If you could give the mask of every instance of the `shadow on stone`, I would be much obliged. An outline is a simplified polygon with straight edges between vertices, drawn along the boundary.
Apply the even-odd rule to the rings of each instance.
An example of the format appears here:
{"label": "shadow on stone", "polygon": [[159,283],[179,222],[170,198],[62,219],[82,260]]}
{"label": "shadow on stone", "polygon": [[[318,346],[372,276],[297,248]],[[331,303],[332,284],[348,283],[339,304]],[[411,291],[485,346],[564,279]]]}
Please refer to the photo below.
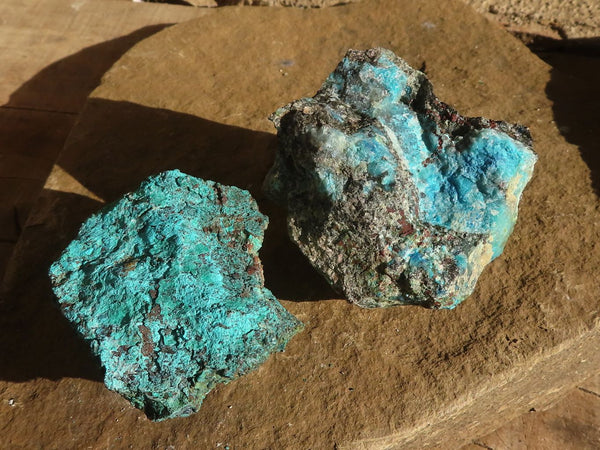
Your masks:
{"label": "shadow on stone", "polygon": [[0,281],[8,264],[13,246],[18,240],[32,206],[37,198],[52,167],[90,92],[98,85],[103,74],[130,48],[138,42],[168,26],[156,25],[142,28],[124,36],[91,46],[53,63],[46,67],[12,93],[7,103],[0,108],[0,145],[4,165],[19,164],[18,170],[14,171],[11,177],[1,178],[5,203],[0,208],[1,245],[11,244],[11,251],[0,252]]}
{"label": "shadow on stone", "polygon": [[563,42],[561,48],[534,48],[542,59],[553,67],[550,81],[546,88],[546,93],[553,103],[554,118],[559,129],[567,141],[578,146],[583,159],[587,164],[590,170],[591,183],[596,194],[600,196],[600,148],[598,144],[599,121],[598,106],[600,102],[600,84],[597,79],[600,71],[600,37],[592,39],[581,39]]}
{"label": "shadow on stone", "polygon": [[23,226],[31,205],[36,201],[35,217],[30,217],[14,252],[14,257],[0,291],[0,379],[22,381],[38,377],[56,379],[67,376],[101,380],[103,376],[97,360],[92,355],[87,344],[80,340],[55,305],[46,271],[50,263],[76,232],[80,222],[100,206],[97,202],[78,195],[45,191],[37,201],[43,182],[66,139],[76,116],[84,105],[88,95],[99,83],[102,76],[126,51],[138,42],[165,28],[169,23],[142,28],[124,36],[91,46],[49,65],[17,89],[3,107],[3,118],[10,116],[9,124],[16,128],[3,138],[3,153],[15,151],[18,157],[24,151],[30,158],[30,171],[37,175],[31,179],[28,191],[19,193],[20,202],[24,205],[19,228]]}
{"label": "shadow on stone", "polygon": [[83,49],[44,68],[12,94],[6,106],[18,108],[29,108],[37,110],[46,110],[52,112],[76,114],[80,112],[90,92],[98,86],[102,77],[106,72],[123,54],[137,43],[171,25],[172,24],[162,24],[143,27],[127,35],[100,43]]}
{"label": "shadow on stone", "polygon": [[[100,204],[87,198],[77,195],[47,191],[43,191],[37,202],[35,217],[31,218],[18,246],[7,274],[7,280],[0,295],[0,379],[20,382],[39,377],[58,379],[65,377],[77,377],[100,381],[104,378],[99,362],[92,354],[87,343],[78,338],[74,330],[63,316],[54,300],[47,274],[47,270],[55,254],[67,244],[67,235],[74,235],[78,226],[74,220],[96,210]],[[70,214],[73,219],[71,223],[63,219]],[[65,230],[59,235],[55,234],[58,229]]]}
{"label": "shadow on stone", "polygon": [[600,440],[600,431],[594,423],[587,423],[579,419],[568,417],[557,417],[548,422],[548,427],[562,442],[567,443],[573,448],[590,449],[597,448],[597,445]]}
{"label": "shadow on stone", "polygon": [[[127,103],[92,100],[81,120],[87,125],[69,140],[59,163],[66,172],[91,191],[110,202],[135,187],[147,176],[175,166],[192,174],[247,188],[258,198],[261,210],[272,218],[261,254],[264,262],[267,286],[280,298],[301,300],[333,297],[327,286],[287,237],[283,212],[262,198],[260,188],[264,174],[270,165],[276,143],[273,135],[218,124],[185,114],[153,109]],[[56,306],[47,275],[48,268],[75,235],[82,221],[102,206],[98,201],[73,193],[43,190],[23,231],[0,294],[0,379],[20,382],[40,377],[51,379],[74,377],[101,381],[104,376],[97,360],[91,353],[88,344],[80,339]],[[86,48],[45,68],[14,92],[5,106],[12,110],[31,109],[42,112],[33,129],[56,129],[52,146],[43,140],[47,136],[22,136],[36,152],[42,170],[49,172],[74,119],[105,72],[134,44],[168,26],[158,25],[143,28],[125,36]],[[66,125],[58,128],[53,117],[68,117]]]}
{"label": "shadow on stone", "polygon": [[[266,284],[278,298],[299,301],[327,299],[336,297],[322,277],[317,273],[287,236],[284,211],[265,199],[261,189],[263,179],[272,162],[276,145],[275,135],[216,123],[190,115],[124,102],[90,98],[57,163],[61,169],[79,182],[82,186],[107,202],[111,202],[137,187],[148,176],[166,170],[176,168],[192,175],[248,189],[257,200],[261,211],[269,216],[270,223],[260,255],[264,265]],[[0,378],[20,381],[37,377],[58,378],[66,376],[101,379],[101,374],[85,343],[78,339],[56,307],[47,276],[48,267],[75,236],[82,221],[103,205],[88,197],[45,189],[26,227],[18,257],[7,277],[9,289],[5,294],[2,311]]]}
{"label": "shadow on stone", "polygon": [[262,192],[262,182],[272,163],[277,144],[275,135],[217,123],[190,115],[162,109],[150,108],[131,103],[91,98],[77,127],[59,161],[62,168],[89,190],[108,202],[114,201],[127,192],[136,189],[142,180],[149,176],[165,170],[177,168],[192,175],[249,190],[257,201],[260,209],[270,220],[260,255],[265,271],[266,285],[279,298],[298,301],[319,300],[336,297],[327,284],[288,238],[284,211],[266,199]]}

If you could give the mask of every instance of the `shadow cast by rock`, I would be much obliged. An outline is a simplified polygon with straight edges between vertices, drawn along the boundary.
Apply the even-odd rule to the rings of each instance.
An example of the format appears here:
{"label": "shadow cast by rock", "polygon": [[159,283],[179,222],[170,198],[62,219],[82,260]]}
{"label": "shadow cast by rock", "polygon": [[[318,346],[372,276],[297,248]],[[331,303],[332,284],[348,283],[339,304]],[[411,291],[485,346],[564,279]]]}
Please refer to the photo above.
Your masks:
{"label": "shadow cast by rock", "polygon": [[51,112],[76,114],[80,112],[90,92],[98,86],[102,77],[106,72],[123,54],[137,43],[162,30],[172,24],[160,24],[141,28],[127,35],[87,47],[46,67],[12,93],[9,100],[5,106],[17,108],[30,108],[36,110],[45,110]]}
{"label": "shadow cast by rock", "polygon": [[[258,201],[260,210],[270,217],[270,223],[260,255],[264,266],[267,287],[279,298],[300,301],[332,298],[336,297],[322,277],[317,273],[287,236],[284,211],[265,199],[262,193],[262,181],[272,162],[276,144],[274,135],[221,124],[186,114],[124,102],[90,98],[57,163],[63,171],[95,195],[108,203],[137,188],[144,178],[165,170],[177,168],[191,175],[248,189]],[[0,336],[3,348],[14,349],[3,355],[0,378],[20,381],[36,377],[58,378],[62,376],[71,376],[100,379],[97,364],[55,307],[47,276],[48,267],[76,234],[82,221],[103,205],[94,199],[71,193],[45,190],[28,224],[16,267],[9,275],[11,289],[4,301],[4,326]]]}
{"label": "shadow cast by rock", "polygon": [[[74,330],[62,314],[54,300],[47,274],[47,270],[57,252],[67,245],[68,237],[75,234],[79,225],[76,221],[90,214],[100,206],[98,202],[78,195],[49,191],[43,191],[37,203],[35,217],[31,218],[17,249],[7,275],[7,281],[0,294],[0,379],[20,382],[39,377],[58,379],[68,376],[102,381],[103,374],[98,360],[92,354],[88,344],[78,338]],[[65,216],[73,219],[65,221]]]}
{"label": "shadow cast by rock", "polygon": [[598,106],[600,102],[600,86],[598,82],[598,73],[600,69],[600,38],[569,40],[561,43],[561,47],[534,48],[542,59],[553,67],[551,75],[551,79],[546,88],[547,95],[553,102],[554,117],[559,129],[567,141],[578,146],[582,157],[590,169],[591,183],[596,194],[600,196],[600,148],[598,144],[598,133],[600,129],[598,122]]}
{"label": "shadow cast by rock", "polygon": [[287,236],[284,211],[265,198],[262,189],[263,180],[272,163],[277,144],[275,135],[217,123],[190,115],[162,109],[150,108],[131,103],[90,98],[82,117],[82,121],[76,129],[59,161],[62,168],[89,190],[108,202],[114,201],[127,192],[134,190],[146,177],[162,171],[177,168],[191,175],[229,185],[233,185],[249,190],[257,201],[260,209],[271,220],[260,255],[265,271],[266,285],[279,298],[298,301],[318,300],[336,297],[328,285],[309,263]]}
{"label": "shadow cast by rock", "polygon": [[[87,344],[80,340],[54,304],[46,271],[53,258],[75,233],[81,221],[99,207],[98,202],[76,195],[45,191],[37,201],[36,217],[30,218],[16,249],[0,291],[0,379],[23,381],[38,377],[53,379],[69,376],[101,380],[102,372]],[[160,24],[141,28],[127,35],[85,48],[46,67],[12,93],[7,103],[3,106],[5,114],[12,114],[11,118],[18,126],[14,133],[5,136],[3,153],[28,149],[30,169],[37,177],[27,181],[31,184],[29,191],[18,196],[24,207],[18,224],[21,229],[30,208],[42,188],[44,174],[48,174],[68,134],[77,114],[83,106],[89,94],[99,83],[105,72],[133,45],[170,25]],[[63,237],[54,233],[63,229]],[[47,207],[60,209],[51,212]]]}
{"label": "shadow cast by rock", "polygon": [[[20,233],[52,167],[90,92],[98,85],[103,74],[130,48],[138,42],[165,28],[167,24],[142,27],[132,33],[85,48],[45,67],[11,94],[7,103],[0,107],[0,147],[3,159],[4,176],[0,178],[5,202],[0,209],[0,238],[2,246],[0,253],[0,282],[8,264],[14,244],[18,241]],[[14,73],[19,74],[20,69]]]}

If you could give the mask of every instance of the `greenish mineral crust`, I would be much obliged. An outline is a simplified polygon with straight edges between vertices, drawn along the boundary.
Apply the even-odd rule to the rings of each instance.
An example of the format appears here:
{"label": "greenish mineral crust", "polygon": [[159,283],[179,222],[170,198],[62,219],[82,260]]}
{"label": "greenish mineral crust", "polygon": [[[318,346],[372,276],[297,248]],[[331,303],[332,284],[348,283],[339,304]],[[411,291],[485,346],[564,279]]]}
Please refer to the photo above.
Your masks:
{"label": "greenish mineral crust", "polygon": [[276,111],[271,118],[278,130],[279,148],[274,164],[265,181],[265,190],[272,199],[287,207],[290,236],[313,264],[337,290],[345,294],[350,301],[364,307],[416,304],[434,308],[453,308],[471,294],[484,267],[502,252],[516,221],[519,199],[532,174],[536,158],[529,133],[525,127],[482,118],[466,118],[436,98],[426,77],[388,50],[378,48],[365,51],[349,51],[315,96],[298,100]]}
{"label": "greenish mineral crust", "polygon": [[258,257],[268,219],[260,213],[254,200],[247,191],[192,177],[175,170],[162,173],[148,179],[135,191],[91,217],[83,224],[77,237],[50,268],[52,285],[64,314],[91,345],[105,369],[105,384],[145,411],[149,418],[157,420],[189,415],[197,411],[208,392],[218,383],[226,383],[252,370],[265,361],[271,352],[282,351],[291,337],[302,328],[301,323],[288,313],[265,287],[261,263]]}

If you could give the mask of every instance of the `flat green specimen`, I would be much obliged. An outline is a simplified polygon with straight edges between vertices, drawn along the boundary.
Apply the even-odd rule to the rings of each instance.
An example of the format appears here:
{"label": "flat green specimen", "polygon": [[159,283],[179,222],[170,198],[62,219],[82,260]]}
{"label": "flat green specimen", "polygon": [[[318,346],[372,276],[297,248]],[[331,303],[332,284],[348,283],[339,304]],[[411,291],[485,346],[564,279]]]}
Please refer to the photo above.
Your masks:
{"label": "flat green specimen", "polygon": [[302,324],[287,312],[264,285],[264,278],[258,254],[269,219],[259,212],[255,201],[247,191],[192,177],[175,170],[149,178],[135,191],[91,217],[83,224],[77,237],[50,268],[52,284],[64,314],[90,344],[106,369],[105,384],[145,411],[149,418],[156,420],[188,415],[197,411],[208,392],[218,383],[226,383],[254,369],[266,360],[272,351],[282,351],[290,338],[301,329]]}

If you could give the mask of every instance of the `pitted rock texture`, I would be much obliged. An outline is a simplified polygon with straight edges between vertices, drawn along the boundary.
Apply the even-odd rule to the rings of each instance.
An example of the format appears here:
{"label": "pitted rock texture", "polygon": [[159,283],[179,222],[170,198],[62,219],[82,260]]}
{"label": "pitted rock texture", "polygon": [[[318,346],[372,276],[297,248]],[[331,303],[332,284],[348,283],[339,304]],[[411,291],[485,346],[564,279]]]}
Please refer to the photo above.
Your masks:
{"label": "pitted rock texture", "polygon": [[352,302],[364,307],[416,304],[434,308],[453,308],[471,294],[484,267],[501,253],[516,221],[519,199],[532,174],[536,159],[528,130],[524,127],[482,118],[465,118],[436,98],[426,77],[388,50],[377,48],[366,51],[350,51],[314,97],[298,100],[276,111],[271,118],[278,130],[279,148],[274,164],[265,181],[265,189],[272,198],[287,207],[290,236],[312,263],[332,285]]}
{"label": "pitted rock texture", "polygon": [[207,393],[218,383],[226,383],[256,368],[274,351],[282,351],[290,338],[301,328],[301,324],[281,306],[264,284],[262,268],[258,255],[268,221],[258,210],[255,201],[247,191],[192,177],[177,171],[168,171],[148,179],[135,191],[91,217],[83,224],[77,237],[49,269],[53,288],[64,314],[91,345],[106,370],[105,383],[108,388],[121,394],[154,420],[189,415],[198,409]]}

